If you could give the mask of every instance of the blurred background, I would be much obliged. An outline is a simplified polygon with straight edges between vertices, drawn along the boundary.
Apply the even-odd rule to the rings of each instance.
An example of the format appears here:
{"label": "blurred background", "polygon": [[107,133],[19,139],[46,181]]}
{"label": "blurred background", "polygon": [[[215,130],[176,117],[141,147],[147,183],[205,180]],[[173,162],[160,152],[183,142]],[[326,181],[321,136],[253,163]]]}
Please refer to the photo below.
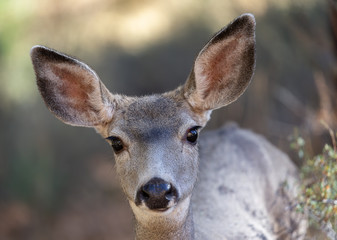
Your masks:
{"label": "blurred background", "polygon": [[301,164],[289,148],[289,137],[297,128],[305,137],[312,153],[320,151],[325,141],[329,141],[327,130],[320,123],[322,118],[333,130],[337,128],[337,110],[336,106],[337,74],[336,62],[337,50],[337,6],[334,0],[216,0],[198,1],[186,0],[71,0],[0,0],[0,240],[43,239],[85,240],[94,239],[133,239],[133,219],[127,203],[122,194],[115,174],[112,150],[93,130],[67,126],[52,116],[45,106],[37,90],[29,53],[31,47],[39,43],[80,58],[93,68],[112,92],[130,95],[141,95],[162,92],[173,89],[184,82],[189,73],[196,55],[213,34],[243,12],[253,13],[257,21],[257,63],[255,77],[248,90],[238,101],[224,109],[214,112],[208,129],[216,128],[227,121],[236,121],[243,127],[264,135],[276,145],[291,155],[297,165]]}

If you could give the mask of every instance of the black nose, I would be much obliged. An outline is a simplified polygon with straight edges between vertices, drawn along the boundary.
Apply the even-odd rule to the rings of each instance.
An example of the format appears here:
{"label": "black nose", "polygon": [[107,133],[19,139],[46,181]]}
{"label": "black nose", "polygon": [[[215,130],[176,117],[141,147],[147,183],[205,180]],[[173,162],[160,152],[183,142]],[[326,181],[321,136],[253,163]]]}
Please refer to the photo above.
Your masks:
{"label": "black nose", "polygon": [[149,208],[153,210],[164,210],[168,208],[168,205],[171,200],[175,201],[176,199],[177,201],[177,192],[175,188],[169,183],[160,178],[153,178],[143,186],[140,189],[137,194],[136,200],[136,204],[138,205],[142,202],[144,202],[148,208]]}

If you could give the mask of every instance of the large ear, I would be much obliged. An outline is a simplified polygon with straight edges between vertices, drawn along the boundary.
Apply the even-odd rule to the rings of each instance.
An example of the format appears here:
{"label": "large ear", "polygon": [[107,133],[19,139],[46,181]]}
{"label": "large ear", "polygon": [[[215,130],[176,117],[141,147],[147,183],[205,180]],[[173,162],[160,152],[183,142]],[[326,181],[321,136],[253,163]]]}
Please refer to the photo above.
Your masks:
{"label": "large ear", "polygon": [[219,32],[209,41],[196,58],[194,66],[190,75],[184,87],[184,95],[187,100],[194,109],[203,111],[215,109],[229,104],[237,99],[244,91],[247,87],[253,75],[255,64],[255,20],[253,15],[249,14],[243,14]]}
{"label": "large ear", "polygon": [[59,118],[63,121],[68,124],[79,126],[94,127],[110,120],[114,109],[111,99],[111,95],[103,84],[99,79],[95,72],[85,64],[75,59],[42,46],[34,46],[31,51],[31,58],[33,63],[37,81],[38,88],[48,108]]}

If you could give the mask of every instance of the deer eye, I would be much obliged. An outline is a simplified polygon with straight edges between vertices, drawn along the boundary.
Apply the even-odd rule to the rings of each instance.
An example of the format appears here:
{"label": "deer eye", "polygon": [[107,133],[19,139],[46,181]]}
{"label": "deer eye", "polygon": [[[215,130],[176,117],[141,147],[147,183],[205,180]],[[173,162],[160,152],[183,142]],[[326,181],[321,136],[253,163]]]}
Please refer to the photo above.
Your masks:
{"label": "deer eye", "polygon": [[121,139],[117,137],[111,136],[105,139],[109,140],[111,143],[111,145],[113,149],[116,154],[120,153],[124,149],[124,145]]}
{"label": "deer eye", "polygon": [[188,130],[186,137],[186,139],[189,143],[194,144],[196,144],[198,137],[198,129],[201,127],[197,126],[195,127],[194,127]]}

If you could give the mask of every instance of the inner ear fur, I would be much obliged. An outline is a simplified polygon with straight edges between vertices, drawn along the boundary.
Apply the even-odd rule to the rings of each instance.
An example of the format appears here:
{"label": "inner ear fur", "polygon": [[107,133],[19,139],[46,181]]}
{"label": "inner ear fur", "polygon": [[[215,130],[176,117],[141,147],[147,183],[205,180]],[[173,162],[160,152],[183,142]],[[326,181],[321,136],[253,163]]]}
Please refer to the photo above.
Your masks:
{"label": "inner ear fur", "polygon": [[63,54],[42,46],[34,46],[31,51],[31,57],[35,71],[38,88],[48,108],[61,120],[68,124],[79,126],[94,127],[110,120],[112,116],[113,106],[109,92],[92,69],[85,64],[75,59]]}
{"label": "inner ear fur", "polygon": [[246,89],[253,75],[255,64],[255,20],[253,15],[249,14],[244,14],[236,19],[226,27],[217,33],[206,45],[201,51],[197,57],[190,75],[184,87],[184,96],[192,107],[197,110],[210,110],[225,106],[236,100]]}

